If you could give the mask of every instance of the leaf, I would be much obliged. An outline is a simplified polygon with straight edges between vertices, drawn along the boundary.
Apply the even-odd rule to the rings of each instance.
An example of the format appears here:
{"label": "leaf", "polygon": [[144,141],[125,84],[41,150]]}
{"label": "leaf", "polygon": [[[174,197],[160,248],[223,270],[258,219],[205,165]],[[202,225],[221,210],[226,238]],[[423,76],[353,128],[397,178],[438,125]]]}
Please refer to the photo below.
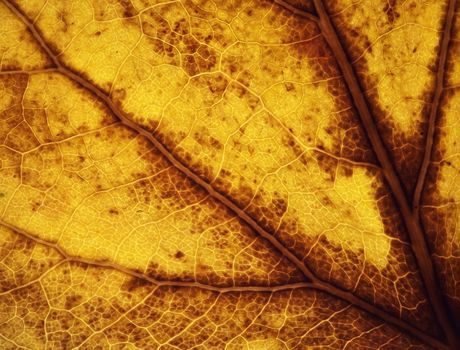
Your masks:
{"label": "leaf", "polygon": [[1,1],[0,6],[0,140],[0,260],[0,343],[2,348],[51,349],[81,348],[256,349],[301,349],[320,348],[455,349],[459,343],[456,326],[460,323],[460,262],[458,173],[459,45],[456,1],[241,1],[56,1]]}

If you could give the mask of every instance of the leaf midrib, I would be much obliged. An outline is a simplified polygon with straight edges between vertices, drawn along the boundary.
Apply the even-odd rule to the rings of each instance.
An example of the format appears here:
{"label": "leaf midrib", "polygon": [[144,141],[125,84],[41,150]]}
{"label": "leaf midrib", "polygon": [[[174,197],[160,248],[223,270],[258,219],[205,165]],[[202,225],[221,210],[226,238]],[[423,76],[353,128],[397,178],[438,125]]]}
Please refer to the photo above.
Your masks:
{"label": "leaf midrib", "polygon": [[[355,106],[372,147],[380,163],[385,177],[398,206],[411,242],[411,247],[415,257],[430,303],[450,345],[455,349],[459,348],[460,342],[450,319],[446,304],[440,290],[423,228],[419,219],[419,213],[418,209],[414,211],[407,198],[400,179],[388,151],[384,145],[362,89],[353,67],[338,37],[337,33],[321,0],[314,0],[315,7],[319,17],[319,26],[324,37],[333,52],[341,70]],[[427,134],[425,153],[421,167],[424,172],[418,175],[415,200],[419,201],[424,185],[426,173],[431,156],[434,128],[443,82],[445,64],[455,8],[455,0],[449,0],[449,6],[447,12],[444,31],[442,35],[441,58],[438,64],[434,100],[430,116],[430,123],[431,133]],[[419,202],[415,202],[417,209]]]}

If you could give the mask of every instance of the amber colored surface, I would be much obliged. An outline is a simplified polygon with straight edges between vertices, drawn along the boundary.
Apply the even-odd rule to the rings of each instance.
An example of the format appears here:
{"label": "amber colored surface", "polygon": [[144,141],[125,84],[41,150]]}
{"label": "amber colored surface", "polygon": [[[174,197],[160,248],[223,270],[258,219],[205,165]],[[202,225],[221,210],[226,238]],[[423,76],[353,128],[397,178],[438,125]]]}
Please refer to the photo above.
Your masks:
{"label": "amber colored surface", "polygon": [[1,0],[0,5],[0,349],[458,349],[460,316],[460,128],[460,6],[456,0],[401,1],[257,0],[252,1],[166,0]]}

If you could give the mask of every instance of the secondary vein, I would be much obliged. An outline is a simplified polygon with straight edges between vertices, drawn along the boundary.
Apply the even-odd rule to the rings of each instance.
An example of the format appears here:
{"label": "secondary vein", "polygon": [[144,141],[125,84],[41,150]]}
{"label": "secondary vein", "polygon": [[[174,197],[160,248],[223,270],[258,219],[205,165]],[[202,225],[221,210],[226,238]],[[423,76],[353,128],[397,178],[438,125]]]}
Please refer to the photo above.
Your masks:
{"label": "secondary vein", "polygon": [[[375,153],[382,167],[382,171],[387,181],[400,210],[411,241],[411,246],[418,265],[423,282],[427,291],[428,298],[434,310],[436,317],[452,347],[459,348],[460,342],[448,315],[447,309],[440,291],[423,229],[418,218],[417,212],[413,212],[403,189],[402,183],[386,148],[381,138],[375,122],[353,67],[338,37],[337,32],[321,0],[314,0],[315,7],[319,17],[319,25],[324,37],[335,56],[349,90],[359,116]],[[455,0],[451,0],[449,10],[450,16],[445,27],[450,27],[453,16],[452,14]],[[447,40],[444,33],[443,42]]]}

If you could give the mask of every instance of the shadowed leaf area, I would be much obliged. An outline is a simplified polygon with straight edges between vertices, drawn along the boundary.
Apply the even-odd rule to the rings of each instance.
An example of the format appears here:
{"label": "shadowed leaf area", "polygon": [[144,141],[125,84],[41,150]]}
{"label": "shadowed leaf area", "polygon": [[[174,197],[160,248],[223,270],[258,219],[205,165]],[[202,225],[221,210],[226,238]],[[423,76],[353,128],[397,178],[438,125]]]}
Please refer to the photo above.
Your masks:
{"label": "shadowed leaf area", "polygon": [[0,349],[277,349],[459,349],[460,317],[460,6],[456,0],[323,0],[170,0],[0,0]]}

